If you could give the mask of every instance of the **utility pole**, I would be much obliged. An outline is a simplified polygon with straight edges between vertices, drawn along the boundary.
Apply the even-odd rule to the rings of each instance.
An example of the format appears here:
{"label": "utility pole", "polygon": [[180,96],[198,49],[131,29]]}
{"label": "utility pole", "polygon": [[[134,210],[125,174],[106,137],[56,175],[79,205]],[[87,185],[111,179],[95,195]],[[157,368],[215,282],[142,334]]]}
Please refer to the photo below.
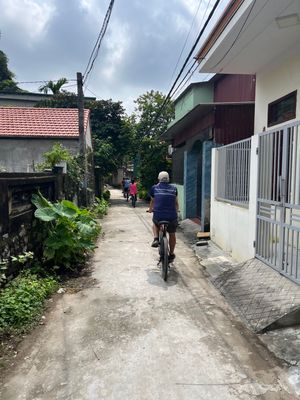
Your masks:
{"label": "utility pole", "polygon": [[85,156],[85,149],[86,151],[85,144],[84,123],[84,104],[83,87],[82,74],[79,72],[77,72],[77,84],[78,104],[78,113],[79,133],[79,141],[80,155]]}
{"label": "utility pole", "polygon": [[79,138],[79,142],[80,154],[83,159],[84,172],[84,176],[82,184],[83,188],[83,194],[84,204],[86,207],[88,202],[87,195],[87,168],[86,145],[86,141],[84,129],[84,106],[83,85],[82,74],[79,72],[77,72],[77,84],[78,106],[78,118]]}

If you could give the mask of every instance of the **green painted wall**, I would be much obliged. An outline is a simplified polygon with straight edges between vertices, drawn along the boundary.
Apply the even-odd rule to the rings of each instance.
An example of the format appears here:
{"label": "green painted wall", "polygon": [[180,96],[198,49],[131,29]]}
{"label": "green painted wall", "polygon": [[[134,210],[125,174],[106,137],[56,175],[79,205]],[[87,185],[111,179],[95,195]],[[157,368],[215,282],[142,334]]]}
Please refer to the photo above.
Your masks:
{"label": "green painted wall", "polygon": [[211,83],[206,83],[194,88],[193,93],[193,98],[194,96],[193,102],[194,100],[194,107],[199,104],[202,103],[209,103],[213,102],[213,87]]}
{"label": "green painted wall", "polygon": [[189,90],[175,105],[175,118],[171,123],[171,124],[175,123],[183,117],[190,111],[194,108],[194,95],[193,90]]}
{"label": "green painted wall", "polygon": [[175,186],[176,186],[178,193],[178,198],[179,206],[180,216],[182,220],[185,219],[185,200],[184,191],[184,187],[185,186],[176,184]]}
{"label": "green painted wall", "polygon": [[175,117],[168,126],[170,127],[187,114],[200,103],[209,103],[213,102],[213,84],[204,82],[203,83],[193,86],[175,103]]}

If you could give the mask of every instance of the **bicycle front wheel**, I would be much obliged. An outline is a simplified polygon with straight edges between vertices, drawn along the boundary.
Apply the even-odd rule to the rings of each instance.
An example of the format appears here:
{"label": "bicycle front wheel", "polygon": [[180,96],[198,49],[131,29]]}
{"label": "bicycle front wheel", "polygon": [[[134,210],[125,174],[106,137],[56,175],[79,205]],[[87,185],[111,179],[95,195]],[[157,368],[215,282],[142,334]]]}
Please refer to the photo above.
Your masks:
{"label": "bicycle front wheel", "polygon": [[161,254],[162,272],[162,278],[165,280],[163,281],[167,281],[168,273],[168,241],[166,236],[164,236],[161,241]]}

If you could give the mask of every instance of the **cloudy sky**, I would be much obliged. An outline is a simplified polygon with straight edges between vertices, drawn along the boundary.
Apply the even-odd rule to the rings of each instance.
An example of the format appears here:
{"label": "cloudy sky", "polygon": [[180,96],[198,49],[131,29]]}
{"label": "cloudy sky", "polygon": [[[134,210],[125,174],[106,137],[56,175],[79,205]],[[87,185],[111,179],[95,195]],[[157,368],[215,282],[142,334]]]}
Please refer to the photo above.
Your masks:
{"label": "cloudy sky", "polygon": [[[133,100],[148,90],[159,90],[166,94],[169,90],[181,67],[213,5],[216,0],[115,0],[110,22],[94,67],[85,90],[85,95],[90,96],[96,95],[98,99],[111,99],[115,101],[122,101],[128,113],[134,110]],[[77,71],[84,72],[90,55],[102,25],[110,0],[0,0],[0,49],[4,51],[9,59],[9,69],[15,73],[17,82],[22,82],[55,80],[64,77],[75,80]],[[18,86],[31,91],[38,91],[39,83],[24,84]],[[215,15],[214,23],[229,0],[222,0]],[[195,71],[191,81],[198,81],[208,78]],[[71,91],[76,91],[75,87],[67,87]],[[178,59],[183,49],[183,53],[180,60]]]}

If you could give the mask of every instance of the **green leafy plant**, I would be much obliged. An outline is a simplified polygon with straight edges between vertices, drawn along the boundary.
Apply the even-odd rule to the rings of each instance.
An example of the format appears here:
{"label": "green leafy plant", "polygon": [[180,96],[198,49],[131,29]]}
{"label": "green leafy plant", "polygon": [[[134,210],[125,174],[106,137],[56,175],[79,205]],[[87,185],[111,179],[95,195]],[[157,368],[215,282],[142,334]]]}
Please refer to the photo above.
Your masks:
{"label": "green leafy plant", "polygon": [[71,154],[63,145],[59,143],[55,143],[51,149],[47,153],[46,151],[43,155],[44,162],[37,165],[36,168],[41,171],[48,168],[52,168],[56,165],[62,161],[69,161],[73,158]]}
{"label": "green leafy plant", "polygon": [[1,285],[5,283],[7,279],[6,274],[7,268],[8,270],[9,260],[5,258],[1,260],[0,261],[0,285]]}
{"label": "green leafy plant", "polygon": [[105,215],[107,214],[107,210],[109,205],[107,201],[105,199],[96,197],[93,209],[93,211],[97,217],[101,218]]}
{"label": "green leafy plant", "polygon": [[28,271],[24,271],[5,288],[0,293],[0,307],[1,311],[0,318],[0,334],[6,334],[16,332],[22,332],[32,323],[38,318],[43,308],[44,300],[49,296],[57,289],[58,285],[55,279],[50,277],[40,279],[37,275],[32,274]]}
{"label": "green leafy plant", "polygon": [[148,200],[149,197],[148,192],[146,189],[142,188],[140,190],[139,188],[138,194],[139,198],[144,200]]}
{"label": "green leafy plant", "polygon": [[34,195],[32,199],[33,204],[36,206],[35,217],[48,224],[48,236],[44,243],[44,248],[43,253],[46,262],[63,270],[76,270],[78,266],[83,264],[86,256],[88,252],[94,250],[95,246],[95,240],[101,229],[99,225],[93,216],[92,212],[85,209],[80,209],[72,202],[65,200],[53,204],[40,194]]}
{"label": "green leafy plant", "polygon": [[69,150],[59,143],[55,143],[51,149],[47,152],[43,154],[44,161],[36,166],[37,171],[43,171],[47,169],[51,169],[63,161],[65,161],[67,165],[67,175],[65,179],[65,194],[68,199],[73,199],[76,194],[78,195],[84,178],[84,161],[82,155],[72,155]]}
{"label": "green leafy plant", "polygon": [[104,191],[102,196],[104,200],[108,201],[110,198],[110,191],[108,190],[106,190]]}
{"label": "green leafy plant", "polygon": [[25,252],[19,255],[15,256],[11,256],[11,259],[13,263],[15,263],[23,265],[27,263],[28,261],[33,260],[34,256],[34,253],[30,251],[25,251]]}

